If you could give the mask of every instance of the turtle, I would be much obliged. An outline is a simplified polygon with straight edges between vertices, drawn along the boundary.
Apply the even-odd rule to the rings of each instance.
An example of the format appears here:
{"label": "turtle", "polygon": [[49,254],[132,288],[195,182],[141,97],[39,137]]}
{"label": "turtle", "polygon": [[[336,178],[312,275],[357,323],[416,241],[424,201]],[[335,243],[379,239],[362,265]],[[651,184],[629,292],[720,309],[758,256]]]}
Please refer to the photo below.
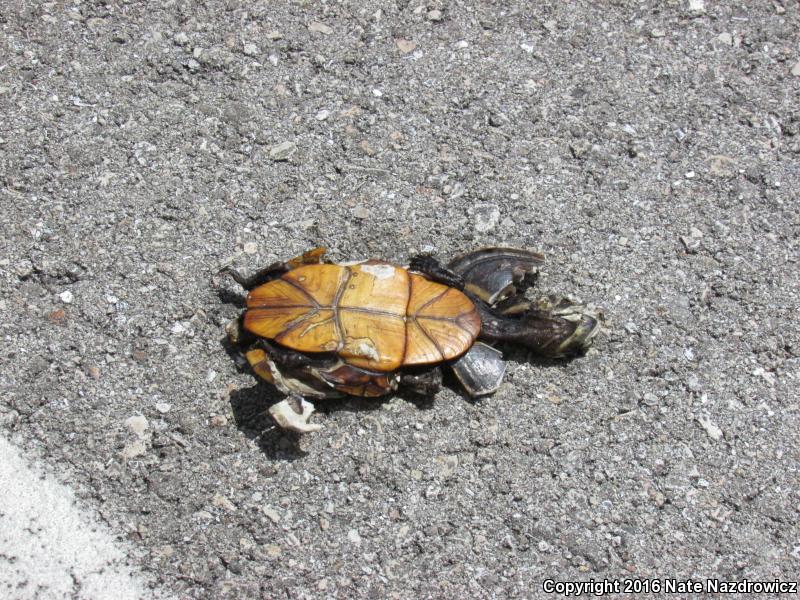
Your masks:
{"label": "turtle", "polygon": [[498,344],[522,345],[539,356],[556,359],[583,354],[600,329],[600,313],[571,301],[549,296],[530,302],[524,294],[537,275],[545,255],[528,249],[489,247],[459,255],[444,265],[431,255],[414,256],[406,267],[376,259],[338,264],[325,259],[326,248],[315,248],[287,261],[279,261],[247,276],[229,267],[222,269],[247,291],[246,310],[226,327],[230,344],[245,357],[253,371],[287,396],[268,410],[280,427],[300,434],[319,430],[321,425],[309,422],[315,407],[309,400],[344,396],[379,397],[403,387],[424,395],[435,395],[442,383],[442,367],[450,369],[469,397],[482,397],[496,392],[507,368]]}

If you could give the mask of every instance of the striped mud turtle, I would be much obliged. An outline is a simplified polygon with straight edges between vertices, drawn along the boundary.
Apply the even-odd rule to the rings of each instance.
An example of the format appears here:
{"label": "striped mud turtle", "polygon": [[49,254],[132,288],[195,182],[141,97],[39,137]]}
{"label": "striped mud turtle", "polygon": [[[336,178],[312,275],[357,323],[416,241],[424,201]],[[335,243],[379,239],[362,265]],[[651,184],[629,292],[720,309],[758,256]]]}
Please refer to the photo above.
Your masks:
{"label": "striped mud turtle", "polygon": [[501,352],[484,342],[523,345],[543,357],[559,358],[578,354],[585,350],[600,329],[597,313],[569,301],[547,298],[531,303],[524,295],[544,257],[538,252],[505,248],[485,248],[456,257],[445,267],[429,256],[415,257],[406,268],[375,259],[357,263],[332,264],[324,260],[325,249],[317,248],[286,262],[278,262],[249,276],[225,269],[248,292],[245,312],[227,327],[229,339],[242,353],[256,373],[289,397],[269,409],[279,426],[298,432],[317,431],[321,425],[308,423],[313,407],[305,398],[326,398],[347,395],[374,397],[387,394],[402,386],[424,394],[434,394],[441,386],[443,364],[452,370],[469,395],[475,397],[494,393],[501,383],[506,368]]}

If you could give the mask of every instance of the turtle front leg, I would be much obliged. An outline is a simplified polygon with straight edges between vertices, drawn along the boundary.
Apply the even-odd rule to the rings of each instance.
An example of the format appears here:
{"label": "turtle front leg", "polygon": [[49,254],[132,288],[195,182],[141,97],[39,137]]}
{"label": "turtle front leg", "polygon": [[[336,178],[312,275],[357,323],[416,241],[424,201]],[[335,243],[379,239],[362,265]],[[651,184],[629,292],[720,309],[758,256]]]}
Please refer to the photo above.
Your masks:
{"label": "turtle front leg", "polygon": [[463,291],[465,283],[463,278],[453,271],[442,266],[437,259],[429,255],[419,255],[411,258],[408,269],[414,271],[421,273],[426,276],[431,280]]}
{"label": "turtle front leg", "polygon": [[290,270],[286,262],[281,261],[272,264],[249,275],[244,274],[228,265],[222,268],[219,272],[221,274],[226,274],[230,276],[245,290],[249,291],[262,284],[277,278],[284,273]]}
{"label": "turtle front leg", "polygon": [[315,432],[322,429],[322,425],[309,423],[310,418],[315,409],[313,405],[300,396],[293,394],[287,398],[271,406],[268,411],[278,425],[283,429],[301,434]]}
{"label": "turtle front leg", "polygon": [[219,271],[229,275],[246,290],[251,290],[260,285],[275,279],[290,270],[304,265],[321,263],[326,252],[326,248],[315,248],[287,261],[279,261],[257,271],[250,275],[245,275],[229,266],[224,267]]}
{"label": "turtle front leg", "polygon": [[440,391],[442,384],[442,371],[440,367],[432,367],[430,368],[421,370],[417,369],[408,371],[400,374],[399,383],[400,388],[407,389],[419,395],[426,396],[432,396]]}

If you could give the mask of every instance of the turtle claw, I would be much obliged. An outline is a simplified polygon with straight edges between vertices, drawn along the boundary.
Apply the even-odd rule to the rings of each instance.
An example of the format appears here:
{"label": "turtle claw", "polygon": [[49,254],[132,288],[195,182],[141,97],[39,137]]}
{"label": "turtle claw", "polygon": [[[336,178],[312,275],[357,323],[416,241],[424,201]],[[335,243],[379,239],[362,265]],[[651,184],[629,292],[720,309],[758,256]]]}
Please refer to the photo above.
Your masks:
{"label": "turtle claw", "polygon": [[231,343],[235,345],[239,344],[242,338],[242,331],[241,320],[239,317],[228,322],[225,327],[225,331],[227,336]]}
{"label": "turtle claw", "polygon": [[309,420],[315,409],[313,405],[301,397],[293,395],[286,399],[273,405],[269,408],[269,412],[280,428],[302,434],[315,432],[321,430],[322,426],[318,424],[310,424]]}

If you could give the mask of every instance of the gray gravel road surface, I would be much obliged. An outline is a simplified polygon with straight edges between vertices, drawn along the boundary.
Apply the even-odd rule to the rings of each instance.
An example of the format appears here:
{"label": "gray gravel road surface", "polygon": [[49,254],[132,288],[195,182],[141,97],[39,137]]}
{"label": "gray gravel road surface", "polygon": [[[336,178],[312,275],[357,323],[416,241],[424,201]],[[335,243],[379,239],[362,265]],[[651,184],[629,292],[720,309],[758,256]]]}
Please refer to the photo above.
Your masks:
{"label": "gray gravel road surface", "polygon": [[[120,546],[153,589],[185,598],[548,598],[543,582],[646,579],[788,581],[800,575],[798,240],[800,236],[800,11],[796,2],[632,1],[537,3],[428,0],[424,2],[32,2],[5,2],[0,13],[0,417],[3,435],[56,476],[125,543]],[[427,401],[401,394],[377,402],[357,399],[319,403],[321,431],[298,441],[274,429],[264,410],[279,396],[238,366],[223,344],[225,324],[239,309],[224,302],[214,275],[225,263],[250,270],[323,244],[337,260],[379,257],[402,262],[419,251],[446,257],[486,244],[539,248],[549,255],[536,291],[572,295],[603,309],[607,326],[587,356],[565,363],[544,363],[512,351],[507,380],[496,396],[473,402],[449,387]],[[14,548],[2,548],[0,565],[14,563]]]}

